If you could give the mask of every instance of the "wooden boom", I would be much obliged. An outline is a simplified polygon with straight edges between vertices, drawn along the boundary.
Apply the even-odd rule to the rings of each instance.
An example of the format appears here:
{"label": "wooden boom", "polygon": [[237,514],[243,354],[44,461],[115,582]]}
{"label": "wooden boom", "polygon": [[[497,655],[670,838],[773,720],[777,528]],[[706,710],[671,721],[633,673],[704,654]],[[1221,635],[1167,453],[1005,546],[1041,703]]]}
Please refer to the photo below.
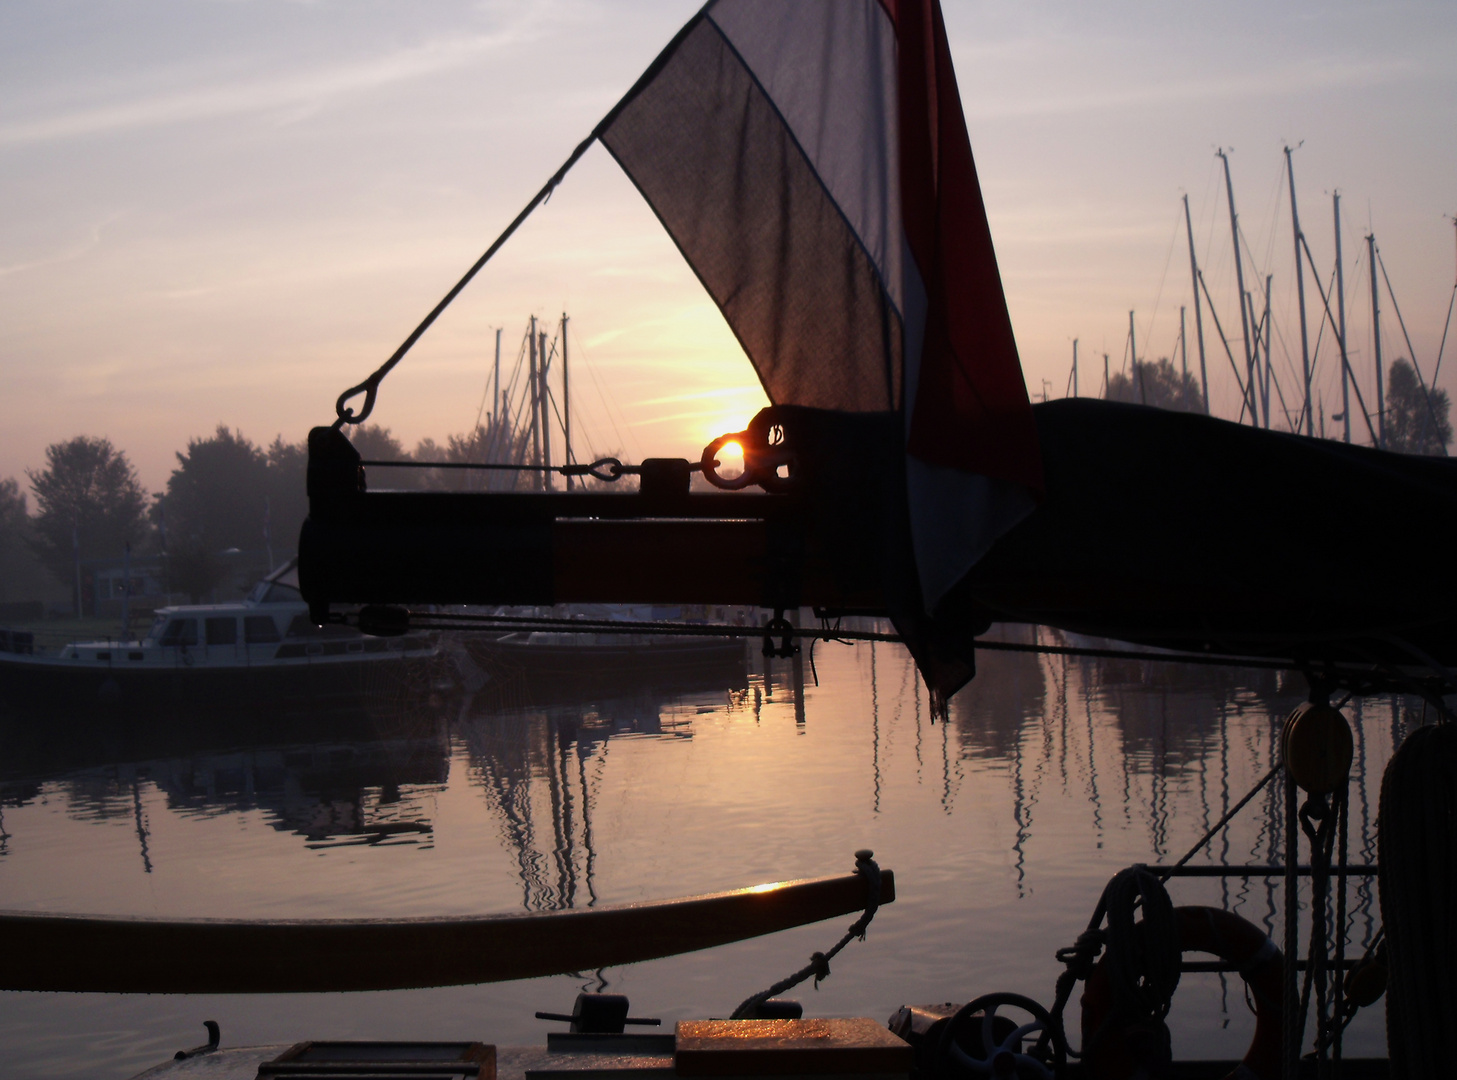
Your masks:
{"label": "wooden boom", "polygon": [[[496,982],[575,972],[642,961],[709,948],[862,910],[867,900],[865,878],[855,874],[774,883],[696,897],[577,910],[507,915],[376,920],[180,920],[0,912],[0,990],[136,993],[258,993],[368,991]],[[882,871],[880,904],[895,900],[894,877]]]}

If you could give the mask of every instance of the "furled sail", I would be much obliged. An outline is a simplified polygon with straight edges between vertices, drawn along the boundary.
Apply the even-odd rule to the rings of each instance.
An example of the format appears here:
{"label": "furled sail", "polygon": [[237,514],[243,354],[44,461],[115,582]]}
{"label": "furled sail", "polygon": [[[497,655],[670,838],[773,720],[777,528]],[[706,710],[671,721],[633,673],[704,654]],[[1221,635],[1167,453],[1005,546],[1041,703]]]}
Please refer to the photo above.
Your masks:
{"label": "furled sail", "polygon": [[996,540],[1031,510],[1042,487],[1041,459],[937,0],[716,0],[704,8],[598,134],[651,205],[737,335],[773,403],[849,413],[891,413],[903,417],[911,537],[925,610],[929,610]]}

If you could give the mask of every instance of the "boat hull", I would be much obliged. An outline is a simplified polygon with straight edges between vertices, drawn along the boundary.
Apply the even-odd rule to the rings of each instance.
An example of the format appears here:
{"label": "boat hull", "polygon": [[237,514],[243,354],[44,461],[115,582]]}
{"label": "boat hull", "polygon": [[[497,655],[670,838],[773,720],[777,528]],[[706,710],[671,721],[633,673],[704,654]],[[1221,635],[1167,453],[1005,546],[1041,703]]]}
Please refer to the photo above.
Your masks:
{"label": "boat hull", "polygon": [[[0,990],[136,993],[252,993],[370,991],[496,982],[569,973],[637,962],[709,948],[855,912],[867,903],[867,881],[856,873],[839,876],[776,883],[722,893],[666,901],[554,912],[453,918],[297,921],[170,920],[3,912],[0,921],[7,947],[0,951]],[[880,904],[895,900],[894,874],[882,871]]]}
{"label": "boat hull", "polygon": [[100,708],[147,710],[168,707],[239,708],[264,704],[288,712],[328,705],[358,705],[381,695],[426,692],[448,675],[448,664],[430,649],[412,653],[361,654],[357,657],[288,660],[252,665],[217,665],[92,663],[0,653],[0,705],[24,711]]}
{"label": "boat hull", "polygon": [[694,638],[580,645],[504,639],[489,640],[470,638],[465,645],[473,661],[490,674],[495,692],[526,704],[543,705],[630,693],[641,690],[662,693],[738,688],[747,684],[747,645],[742,639]]}

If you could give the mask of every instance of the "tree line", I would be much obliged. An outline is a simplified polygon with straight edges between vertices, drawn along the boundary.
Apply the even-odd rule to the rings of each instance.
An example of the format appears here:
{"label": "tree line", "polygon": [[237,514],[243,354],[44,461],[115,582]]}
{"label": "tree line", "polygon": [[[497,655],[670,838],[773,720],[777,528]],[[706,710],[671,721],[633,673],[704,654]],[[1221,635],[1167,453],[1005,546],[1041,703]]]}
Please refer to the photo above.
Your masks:
{"label": "tree line", "polygon": [[[148,493],[125,452],[105,437],[82,435],[48,446],[42,468],[26,470],[26,486],[13,477],[0,480],[0,600],[29,599],[63,586],[75,594],[78,564],[121,557],[129,547],[134,556],[165,555],[165,588],[200,601],[227,577],[229,552],[268,553],[280,564],[294,553],[306,511],[307,444],[277,437],[265,447],[220,424],[212,435],[188,440],[162,492]],[[526,451],[522,434],[489,420],[471,432],[448,436],[442,444],[426,437],[409,454],[388,428],[367,425],[349,430],[351,440],[365,459],[446,462],[522,461]],[[533,475],[432,469],[379,470],[370,477],[379,486],[422,489],[478,489],[530,485]]]}
{"label": "tree line", "polygon": [[[1449,395],[1446,390],[1424,387],[1413,365],[1406,358],[1396,358],[1388,369],[1385,399],[1385,427],[1387,448],[1396,452],[1441,457],[1453,437]],[[1104,394],[1105,399],[1147,405],[1174,411],[1203,412],[1203,395],[1198,381],[1189,373],[1176,369],[1167,357],[1153,362],[1139,362],[1135,374],[1118,373],[1110,375]],[[1358,408],[1353,397],[1351,408]]]}

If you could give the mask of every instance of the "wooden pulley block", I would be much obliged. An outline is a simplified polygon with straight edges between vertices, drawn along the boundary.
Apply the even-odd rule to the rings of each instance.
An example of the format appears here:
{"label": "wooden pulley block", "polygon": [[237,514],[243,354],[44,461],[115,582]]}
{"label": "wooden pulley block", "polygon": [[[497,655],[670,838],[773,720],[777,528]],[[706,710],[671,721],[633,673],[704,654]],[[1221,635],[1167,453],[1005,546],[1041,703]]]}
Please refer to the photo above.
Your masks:
{"label": "wooden pulley block", "polygon": [[1285,723],[1282,736],[1282,750],[1287,770],[1301,789],[1312,795],[1328,794],[1336,790],[1349,776],[1354,748],[1351,728],[1341,712],[1327,703],[1307,702],[1295,708]]}
{"label": "wooden pulley block", "polygon": [[1360,1007],[1368,1007],[1381,998],[1387,988],[1389,974],[1383,949],[1378,951],[1370,959],[1364,959],[1347,974],[1344,985],[1346,997],[1349,1002]]}

